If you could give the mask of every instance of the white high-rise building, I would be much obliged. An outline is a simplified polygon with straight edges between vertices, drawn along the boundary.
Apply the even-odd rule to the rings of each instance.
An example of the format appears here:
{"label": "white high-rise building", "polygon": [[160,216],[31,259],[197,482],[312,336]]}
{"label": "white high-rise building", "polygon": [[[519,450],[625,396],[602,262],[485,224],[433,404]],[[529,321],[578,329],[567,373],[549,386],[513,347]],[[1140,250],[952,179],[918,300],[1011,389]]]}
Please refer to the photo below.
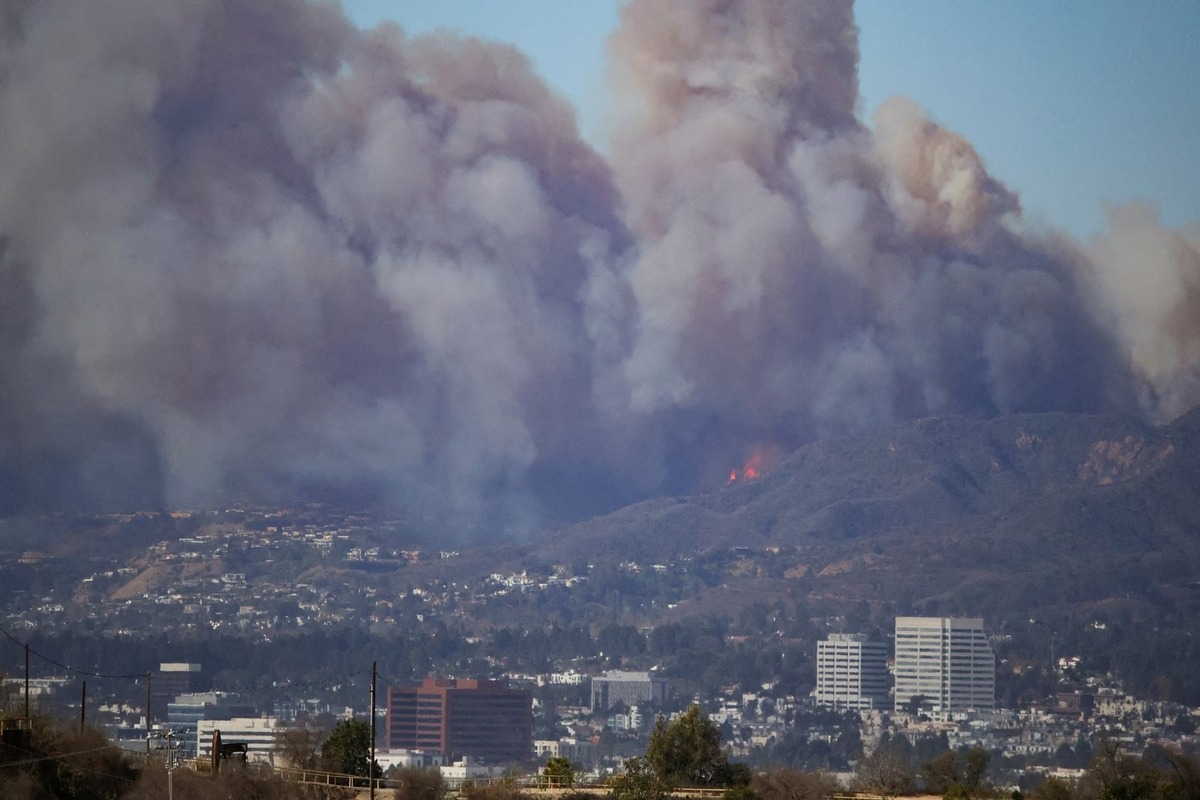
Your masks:
{"label": "white high-rise building", "polygon": [[816,704],[838,708],[865,710],[886,708],[888,701],[887,645],[883,642],[871,642],[862,634],[831,634],[827,639],[817,642],[817,680],[814,697]]}
{"label": "white high-rise building", "polygon": [[895,682],[894,709],[902,712],[915,696],[922,698],[922,705],[936,712],[945,712],[993,708],[995,691],[995,657],[984,633],[982,618],[897,617],[895,624]]}

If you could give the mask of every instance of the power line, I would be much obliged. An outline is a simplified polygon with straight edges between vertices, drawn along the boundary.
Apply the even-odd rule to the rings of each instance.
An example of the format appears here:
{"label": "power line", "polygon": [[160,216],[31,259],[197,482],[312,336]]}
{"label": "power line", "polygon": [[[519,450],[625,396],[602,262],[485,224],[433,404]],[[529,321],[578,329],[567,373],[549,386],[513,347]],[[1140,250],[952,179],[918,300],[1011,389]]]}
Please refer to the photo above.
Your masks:
{"label": "power line", "polygon": [[264,678],[257,682],[227,683],[222,684],[223,690],[231,692],[248,691],[261,691],[270,690],[283,693],[293,693],[316,689],[329,690],[331,682],[335,682],[342,686],[356,688],[361,685],[358,681],[369,682],[371,671],[355,670],[347,673],[341,673],[333,678],[314,678],[303,681],[296,681]]}
{"label": "power line", "polygon": [[378,677],[387,687],[397,687],[411,685],[415,680],[411,678],[404,680],[398,680],[386,673],[380,671],[378,673]]}
{"label": "power line", "polygon": [[[63,760],[70,757],[112,750],[121,750],[115,745],[110,743],[103,746],[67,753],[43,756],[22,761],[5,762],[2,766],[5,768],[26,766],[52,760]],[[118,777],[105,772],[92,769],[83,768],[87,771],[95,772],[112,777]],[[13,748],[23,752],[30,753],[34,752],[21,748]]]}
{"label": "power line", "polygon": [[[278,691],[300,691],[328,688],[329,679],[314,679],[306,681],[281,683],[277,681],[236,685],[226,687],[231,691],[258,690],[272,689]],[[29,647],[29,653],[56,667],[78,675],[103,679],[140,680],[145,679],[147,673],[143,672],[132,674],[117,674],[94,672],[70,666]],[[357,687],[359,680],[369,681],[370,671],[356,670],[341,676],[339,682]],[[0,633],[19,646],[27,647],[28,643],[22,641],[1,625]]]}
{"label": "power line", "polygon": [[146,673],[124,675],[120,674],[109,674],[92,672],[76,668],[53,659],[28,646],[28,642],[22,642],[7,630],[0,626],[0,633],[15,643],[23,647],[28,647],[29,653],[35,655],[47,663],[76,674],[90,677],[110,679],[145,679]]}
{"label": "power line", "polygon": [[[71,757],[90,754],[98,752],[115,750],[119,752],[125,757],[131,756],[112,742],[99,747],[65,753],[37,757],[25,760],[0,764],[2,768],[27,766],[48,761],[65,761]],[[73,770],[90,773],[131,783],[136,783],[136,779],[125,775],[115,774],[99,768],[71,763],[67,763]],[[32,755],[36,752],[27,749],[8,745],[7,749]]]}

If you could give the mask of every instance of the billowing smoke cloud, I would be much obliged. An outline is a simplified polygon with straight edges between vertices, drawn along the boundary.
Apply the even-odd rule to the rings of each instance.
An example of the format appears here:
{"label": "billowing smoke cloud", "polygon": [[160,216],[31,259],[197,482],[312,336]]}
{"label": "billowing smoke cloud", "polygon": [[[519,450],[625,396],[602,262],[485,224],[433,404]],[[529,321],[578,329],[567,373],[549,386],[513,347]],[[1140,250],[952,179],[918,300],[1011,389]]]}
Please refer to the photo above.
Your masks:
{"label": "billowing smoke cloud", "polygon": [[1111,235],[1084,248],[1062,237],[1021,235],[1017,196],[990,177],[971,145],[901,98],[884,106],[869,129],[857,120],[857,36],[849,3],[778,0],[633,0],[610,47],[623,104],[609,163],[580,139],[572,113],[513,48],[453,37],[409,38],[396,25],[358,32],[335,7],[301,0],[79,3],[41,0],[6,4],[0,20],[0,511],[326,499],[385,504],[409,513],[415,526],[447,521],[499,531],[592,511],[649,492],[714,486],[756,444],[786,448],[815,437],[927,414],[1139,408],[1162,420],[1200,403],[1197,236],[1161,229],[1145,211],[1115,209]]}
{"label": "billowing smoke cloud", "polygon": [[[582,291],[591,262],[608,260],[619,230],[606,166],[576,135],[572,112],[531,75],[524,57],[509,48],[452,40],[407,41],[397,27],[360,34],[334,8],[288,0],[176,3],[124,0],[112,6],[40,1],[11,16],[0,95],[0,226],[5,304],[5,462],[8,505],[21,505],[20,492],[55,493],[45,501],[211,503],[239,497],[293,497],[328,489],[382,494],[423,515],[451,509],[473,516],[526,509],[527,475],[538,460],[567,460],[589,446],[590,344],[582,324]],[[138,479],[114,498],[110,475],[127,473],[129,464],[139,465]],[[54,460],[55,477],[29,475],[28,463]]]}
{"label": "billowing smoke cloud", "polygon": [[1180,232],[1159,226],[1154,210],[1134,203],[1110,210],[1110,233],[1091,242],[1088,249],[1091,259],[1088,280],[1095,283],[1097,316],[1115,332],[1139,379],[1141,406],[1156,419],[1170,420],[1193,408],[1200,400],[1200,222]]}
{"label": "billowing smoke cloud", "polygon": [[857,51],[850,3],[724,2],[633,3],[614,42],[615,61],[636,98],[615,148],[615,167],[639,247],[629,277],[638,310],[634,348],[625,365],[633,409],[670,415],[674,409],[698,409],[741,432],[743,440],[789,438],[875,426],[903,418],[940,413],[992,414],[1041,409],[1099,410],[1125,404],[1130,380],[1106,333],[1093,322],[1075,285],[1076,258],[1062,246],[1020,238],[1008,224],[1020,209],[1015,195],[989,176],[968,142],[928,120],[902,97],[884,105],[870,132],[855,118]]}

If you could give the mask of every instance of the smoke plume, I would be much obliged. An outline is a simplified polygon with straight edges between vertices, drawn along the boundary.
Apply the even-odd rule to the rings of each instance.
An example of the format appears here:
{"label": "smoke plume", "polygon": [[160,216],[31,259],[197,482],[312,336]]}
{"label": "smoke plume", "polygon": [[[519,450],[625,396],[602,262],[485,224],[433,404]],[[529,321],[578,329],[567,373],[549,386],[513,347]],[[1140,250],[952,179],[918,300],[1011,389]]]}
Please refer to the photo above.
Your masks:
{"label": "smoke plume", "polygon": [[1083,246],[1062,235],[1022,233],[1018,195],[994,179],[970,144],[901,97],[886,103],[869,127],[857,118],[857,35],[850,3],[779,0],[632,0],[609,46],[620,108],[608,161],[580,139],[573,112],[511,47],[445,35],[411,39],[395,24],[359,32],[336,6],[302,0],[84,3],[28,0],[0,11],[0,397],[0,513],[49,508],[119,508],[330,499],[398,508],[418,524],[476,526],[484,535],[597,511],[642,495],[715,486],[757,446],[781,447],[923,415],[1133,409],[1158,422],[1200,403],[1200,236],[1163,228],[1145,208],[1114,208],[1110,233]]}

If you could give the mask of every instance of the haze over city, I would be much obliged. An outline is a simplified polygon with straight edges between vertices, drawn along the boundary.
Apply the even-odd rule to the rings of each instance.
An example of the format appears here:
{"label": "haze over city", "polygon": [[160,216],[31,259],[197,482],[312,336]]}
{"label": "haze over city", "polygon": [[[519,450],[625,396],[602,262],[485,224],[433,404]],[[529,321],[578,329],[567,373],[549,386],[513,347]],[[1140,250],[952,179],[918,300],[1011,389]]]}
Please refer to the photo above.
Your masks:
{"label": "haze over city", "polygon": [[[0,19],[0,303],[0,512],[194,507],[316,499],[391,508],[489,533],[530,531],[655,495],[704,491],[807,442],[933,415],[985,418],[1022,411],[1127,412],[1153,424],[1170,422],[1200,402],[1200,259],[1194,199],[1163,178],[1162,197],[1113,189],[1106,227],[1095,234],[1072,209],[1069,234],[1055,230],[1053,207],[1023,218],[1021,186],[1005,184],[965,136],[944,125],[957,108],[922,109],[920,98],[865,96],[871,43],[890,52],[886,7],[835,2],[632,2],[579,12],[582,29],[608,31],[602,73],[588,72],[584,97],[567,96],[516,47],[453,33],[407,4],[338,6],[279,0],[261,4],[124,2],[111,7],[55,1],[9,5]],[[1166,77],[1154,64],[1186,64],[1195,51],[1135,30],[1128,40],[1146,47],[1132,63],[1088,51],[1061,56],[1065,75],[1142,63],[1155,84],[1113,84],[1119,103],[1171,107],[1159,128],[1130,124],[1140,150],[1180,154],[1179,174],[1196,168],[1173,121],[1195,119],[1195,71]],[[1183,5],[1146,11],[1150,32],[1195,31],[1196,9]],[[1080,104],[1068,95],[1044,137],[1074,154],[1090,145],[1065,134]],[[1049,29],[1080,8],[1006,6],[980,15],[1044,15]],[[1087,19],[1111,20],[1137,10],[1109,3]],[[1025,79],[1009,82],[1006,108],[1020,107]],[[516,4],[515,21],[539,15],[534,4]],[[1097,157],[1095,174],[1129,172]],[[928,3],[910,13],[942,15],[948,8]],[[896,91],[874,73],[871,92]]]}

